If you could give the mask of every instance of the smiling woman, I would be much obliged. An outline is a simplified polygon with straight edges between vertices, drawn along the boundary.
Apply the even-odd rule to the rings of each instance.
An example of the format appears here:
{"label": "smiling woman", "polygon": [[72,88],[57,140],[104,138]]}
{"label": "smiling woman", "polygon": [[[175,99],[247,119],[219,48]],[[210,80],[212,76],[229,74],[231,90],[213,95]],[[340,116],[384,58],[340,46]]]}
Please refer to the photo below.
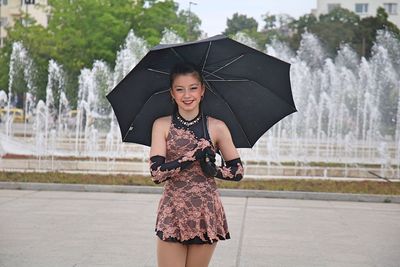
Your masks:
{"label": "smiling woman", "polygon": [[[205,86],[201,75],[196,66],[188,63],[179,63],[172,68],[170,76],[170,94],[175,107],[173,115],[158,118],[154,121],[152,133],[150,156],[150,168],[153,181],[157,184],[165,182],[164,191],[159,203],[155,231],[158,237],[157,246],[158,266],[208,266],[218,240],[231,239],[224,210],[214,178],[235,181],[241,180],[243,176],[243,167],[237,151],[234,145],[228,128],[224,122],[208,116],[203,116],[201,108],[201,102],[205,92]],[[215,162],[215,153],[219,148],[227,162],[226,166],[216,167]]]}

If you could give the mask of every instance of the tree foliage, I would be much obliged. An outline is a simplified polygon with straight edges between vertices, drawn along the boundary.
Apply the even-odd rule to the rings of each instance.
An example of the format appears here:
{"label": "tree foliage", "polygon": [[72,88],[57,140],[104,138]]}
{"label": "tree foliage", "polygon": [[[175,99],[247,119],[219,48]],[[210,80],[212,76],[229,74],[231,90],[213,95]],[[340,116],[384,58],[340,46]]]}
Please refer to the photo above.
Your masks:
{"label": "tree foliage", "polygon": [[[9,29],[5,47],[0,50],[0,62],[9,62],[12,43],[16,41],[21,41],[33,59],[38,69],[38,77],[34,77],[38,90],[37,95],[40,99],[44,99],[47,80],[47,71],[49,59],[53,59],[63,66],[66,76],[66,93],[72,103],[76,105],[78,79],[81,68],[91,68],[95,59],[102,59],[112,67],[115,63],[116,55],[130,29],[134,30],[135,34],[145,39],[151,47],[160,41],[165,28],[169,28],[186,40],[193,40],[198,38],[201,33],[199,27],[201,23],[200,19],[191,12],[189,25],[188,12],[184,11],[178,12],[178,5],[172,0],[161,1],[149,0],[89,0],[81,1],[59,0],[49,0],[49,19],[47,29],[37,24],[31,18],[24,16],[22,21],[16,21],[15,25]],[[9,68],[8,64],[0,64],[0,89],[8,89],[8,76]],[[26,86],[20,85],[18,90],[23,91],[27,90]]]}
{"label": "tree foliage", "polygon": [[307,32],[312,33],[318,37],[329,55],[334,57],[342,44],[348,44],[361,56],[369,57],[371,54],[371,49],[375,41],[377,31],[381,29],[386,29],[393,33],[399,38],[400,32],[396,25],[388,20],[388,15],[383,7],[377,10],[376,16],[366,17],[361,19],[357,14],[349,10],[338,7],[326,14],[321,14],[318,18],[313,14],[306,14],[296,19],[285,14],[272,14],[266,13],[263,17],[264,24],[259,32],[257,29],[257,23],[253,18],[235,13],[232,18],[228,19],[224,34],[231,36],[239,31],[244,32],[255,40],[259,44],[259,48],[264,49],[266,44],[277,40],[288,44],[295,52],[299,47],[303,33]]}
{"label": "tree foliage", "polygon": [[388,21],[388,16],[383,8],[379,8],[375,17],[366,17],[361,19],[356,13],[342,8],[336,8],[327,14],[321,14],[318,18],[311,14],[305,15],[289,24],[293,34],[287,41],[295,51],[299,47],[301,36],[305,31],[315,34],[323,43],[328,53],[332,56],[336,54],[342,44],[347,43],[361,56],[370,56],[372,46],[375,41],[377,29],[386,29],[392,32],[399,37],[400,32],[396,25]]}
{"label": "tree foliage", "polygon": [[232,37],[237,33],[239,32],[243,32],[244,33],[255,41],[260,48],[266,41],[266,37],[263,33],[258,31],[258,23],[255,19],[251,17],[247,17],[246,15],[235,13],[232,17],[227,19],[227,27],[223,33],[223,34],[227,36]]}
{"label": "tree foliage", "polygon": [[236,13],[231,17],[233,18],[227,19],[227,27],[224,32],[223,34],[230,36],[234,35],[235,34],[240,31],[244,31],[247,33],[256,32],[258,27],[258,25],[257,21],[253,18],[249,18],[245,15],[239,14],[240,13]]}

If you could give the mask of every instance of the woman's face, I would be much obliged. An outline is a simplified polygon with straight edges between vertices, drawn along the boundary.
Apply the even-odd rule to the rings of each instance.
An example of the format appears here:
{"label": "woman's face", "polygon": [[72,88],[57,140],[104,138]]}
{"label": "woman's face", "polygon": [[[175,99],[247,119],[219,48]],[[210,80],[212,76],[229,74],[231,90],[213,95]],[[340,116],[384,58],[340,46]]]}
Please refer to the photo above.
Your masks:
{"label": "woman's face", "polygon": [[198,109],[201,98],[204,94],[205,89],[195,74],[185,74],[183,75],[177,75],[173,81],[171,91],[171,95],[177,104],[179,109],[179,110],[183,110],[188,112],[193,111]]}

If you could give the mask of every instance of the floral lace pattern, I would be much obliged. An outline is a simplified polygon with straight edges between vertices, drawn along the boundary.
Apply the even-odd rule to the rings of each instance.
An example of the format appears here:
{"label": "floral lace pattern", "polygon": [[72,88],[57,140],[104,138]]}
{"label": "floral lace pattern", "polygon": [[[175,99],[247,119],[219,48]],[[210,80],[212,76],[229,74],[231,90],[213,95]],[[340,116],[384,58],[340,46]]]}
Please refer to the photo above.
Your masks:
{"label": "floral lace pattern", "polygon": [[[155,170],[151,170],[151,174],[152,176],[151,178],[153,182],[157,182],[160,183],[164,181],[163,179],[165,179],[170,176],[174,176],[178,174],[180,172],[180,168],[175,169],[167,171],[163,171],[159,169],[161,169],[161,167],[159,167]],[[151,165],[151,162],[150,163]]]}
{"label": "floral lace pattern", "polygon": [[239,163],[237,163],[237,167],[232,170],[232,167],[228,167],[224,166],[225,167],[219,167],[219,171],[221,172],[222,178],[223,178],[227,180],[232,179],[239,176],[243,177],[244,171],[243,165]]}
{"label": "floral lace pattern", "polygon": [[[215,179],[206,177],[202,172],[199,161],[195,161],[189,168],[181,170],[179,173],[174,173],[172,178],[165,182],[163,194],[159,202],[156,223],[155,231],[161,231],[163,240],[174,238],[181,243],[195,238],[199,238],[206,243],[212,243],[216,240],[221,240],[230,239],[225,213],[216,184]],[[178,129],[172,121],[167,139],[167,146],[166,161],[174,160],[182,156],[190,157],[197,148],[210,145],[209,140],[203,139],[198,139],[193,132],[188,129]]]}

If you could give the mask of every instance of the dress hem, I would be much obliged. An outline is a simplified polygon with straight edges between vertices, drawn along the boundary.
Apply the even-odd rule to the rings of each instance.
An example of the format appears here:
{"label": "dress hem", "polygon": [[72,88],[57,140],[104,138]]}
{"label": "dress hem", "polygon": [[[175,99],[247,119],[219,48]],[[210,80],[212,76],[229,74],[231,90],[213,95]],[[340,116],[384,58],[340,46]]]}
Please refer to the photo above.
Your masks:
{"label": "dress hem", "polygon": [[217,234],[218,239],[213,239],[211,240],[208,236],[206,232],[204,235],[204,239],[205,237],[206,241],[202,240],[199,236],[197,236],[191,239],[185,240],[180,240],[175,237],[169,237],[165,239],[163,237],[163,232],[160,230],[155,229],[156,233],[156,234],[162,241],[173,242],[184,244],[211,244],[219,241],[220,240],[226,240],[230,239],[230,232],[226,233],[225,237],[221,235]]}

